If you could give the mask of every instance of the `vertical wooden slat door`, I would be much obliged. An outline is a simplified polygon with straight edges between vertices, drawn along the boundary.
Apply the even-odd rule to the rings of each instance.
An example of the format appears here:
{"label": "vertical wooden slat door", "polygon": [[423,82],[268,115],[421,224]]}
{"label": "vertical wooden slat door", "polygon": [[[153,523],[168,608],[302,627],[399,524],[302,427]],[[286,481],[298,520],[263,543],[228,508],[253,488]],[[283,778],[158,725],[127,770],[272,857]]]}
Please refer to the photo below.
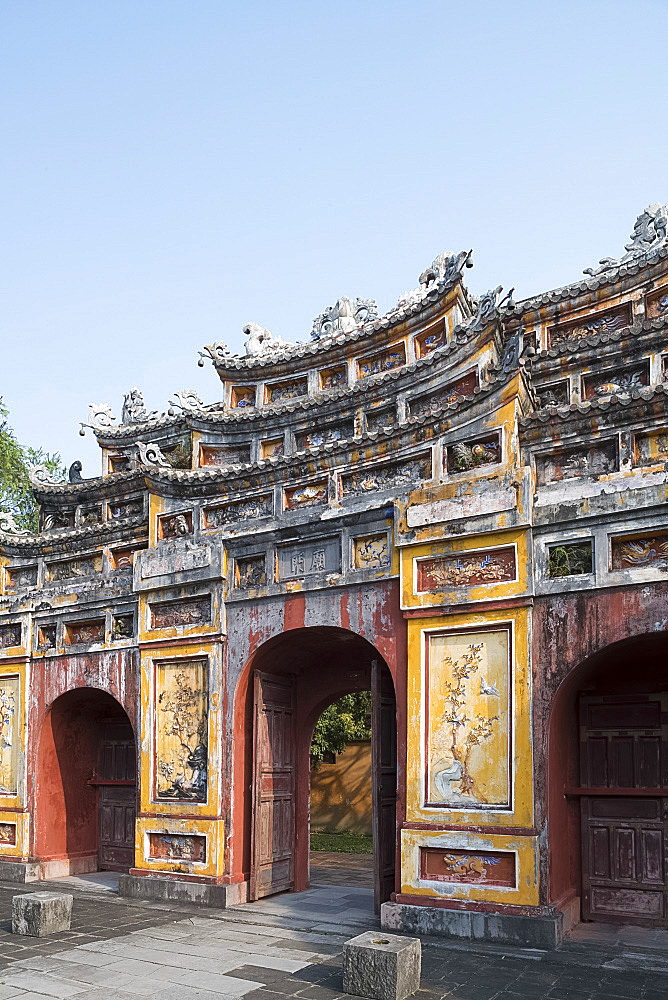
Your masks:
{"label": "vertical wooden slat door", "polygon": [[278,677],[256,671],[254,675],[254,729],[252,846],[250,884],[250,899],[256,899],[294,887],[296,746],[294,720],[294,681],[292,677]]}
{"label": "vertical wooden slat door", "polygon": [[114,723],[105,724],[100,745],[98,771],[98,813],[99,817],[98,850],[98,868],[102,870],[127,871],[134,863],[134,848],[136,805],[136,756],[133,732],[129,723]]}
{"label": "vertical wooden slat door", "polygon": [[668,847],[668,700],[666,694],[632,699],[584,696],[580,702],[580,735],[583,919],[668,926],[668,877],[666,854]]}
{"label": "vertical wooden slat door", "polygon": [[383,663],[373,660],[371,675],[372,715],[372,794],[374,861],[374,911],[379,912],[381,904],[389,899],[395,887],[397,771],[397,749],[396,704],[393,681],[388,669]]}

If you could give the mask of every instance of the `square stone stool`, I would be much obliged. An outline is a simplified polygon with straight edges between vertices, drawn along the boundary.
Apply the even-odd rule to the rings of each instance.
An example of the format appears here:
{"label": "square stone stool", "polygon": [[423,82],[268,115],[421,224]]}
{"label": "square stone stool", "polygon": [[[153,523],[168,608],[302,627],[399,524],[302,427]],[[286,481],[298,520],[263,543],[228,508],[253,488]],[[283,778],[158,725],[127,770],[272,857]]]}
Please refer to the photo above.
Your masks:
{"label": "square stone stool", "polygon": [[343,984],[345,993],[375,1000],[402,1000],[418,990],[420,985],[421,963],[421,943],[419,939],[403,936],[386,934],[381,931],[368,931],[344,943],[343,958]]}
{"label": "square stone stool", "polygon": [[43,891],[13,896],[12,901],[12,933],[40,937],[70,929],[73,898],[72,894],[66,894]]}

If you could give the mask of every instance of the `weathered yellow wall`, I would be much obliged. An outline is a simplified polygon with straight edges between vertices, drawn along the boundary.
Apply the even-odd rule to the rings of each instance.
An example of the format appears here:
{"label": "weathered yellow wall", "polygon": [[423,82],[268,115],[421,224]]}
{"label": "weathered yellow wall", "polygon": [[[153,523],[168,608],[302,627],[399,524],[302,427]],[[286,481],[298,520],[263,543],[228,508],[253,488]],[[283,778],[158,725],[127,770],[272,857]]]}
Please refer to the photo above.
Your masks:
{"label": "weathered yellow wall", "polygon": [[313,769],[311,773],[311,801],[310,820],[311,830],[334,832],[347,831],[362,834],[372,834],[371,772],[371,744],[367,743],[351,743],[336,759],[333,764],[322,763],[318,770]]}

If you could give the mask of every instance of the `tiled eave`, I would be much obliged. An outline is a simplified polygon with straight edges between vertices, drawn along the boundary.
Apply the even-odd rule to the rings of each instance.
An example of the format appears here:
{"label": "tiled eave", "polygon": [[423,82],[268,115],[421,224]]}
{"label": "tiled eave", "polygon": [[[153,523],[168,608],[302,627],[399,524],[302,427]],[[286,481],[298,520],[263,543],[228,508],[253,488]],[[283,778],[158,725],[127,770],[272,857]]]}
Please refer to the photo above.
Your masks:
{"label": "tiled eave", "polygon": [[622,427],[631,424],[640,427],[656,426],[657,419],[664,419],[668,408],[668,384],[631,391],[627,394],[613,395],[561,406],[550,406],[537,410],[519,420],[520,436],[523,442],[563,437],[575,433],[590,439],[593,422],[597,432],[604,426]]}
{"label": "tiled eave", "polygon": [[[430,413],[420,416],[408,417],[404,423],[307,450],[258,462],[190,470],[159,469],[145,470],[147,481],[157,495],[187,493],[191,490],[207,492],[207,487],[217,487],[224,484],[226,493],[232,494],[243,493],[262,484],[268,486],[277,481],[284,482],[323,475],[332,468],[359,467],[359,461],[353,461],[352,453],[367,452],[364,467],[391,460],[399,454],[416,453],[428,446],[436,436],[446,433],[455,423],[455,419],[464,413],[469,420],[490,410],[490,399],[519,374],[524,399],[528,399],[528,381],[521,367],[496,377],[456,403],[434,408]],[[375,448],[384,444],[390,445],[385,451],[374,454]],[[480,414],[473,413],[479,408]]]}
{"label": "tiled eave", "polygon": [[144,485],[144,478],[141,469],[136,469],[123,472],[118,472],[108,476],[86,479],[80,482],[59,482],[52,485],[42,484],[32,486],[33,493],[41,504],[47,504],[52,499],[59,499],[67,495],[75,504],[112,498],[117,499],[131,494],[138,489],[142,489]]}
{"label": "tiled eave", "polygon": [[211,360],[221,378],[234,377],[240,373],[258,373],[267,368],[272,370],[272,378],[277,376],[274,370],[284,367],[294,368],[294,362],[305,360],[308,364],[315,357],[317,365],[335,363],[339,360],[339,355],[345,356],[347,345],[362,341],[372,341],[375,334],[398,330],[401,326],[427,314],[426,319],[428,324],[431,311],[437,313],[444,300],[459,286],[464,299],[470,301],[459,274],[448,282],[439,282],[427,291],[420,301],[396,308],[350,332],[310,341],[286,344],[284,349],[261,354],[244,356],[231,354],[223,358]]}
{"label": "tiled eave", "polygon": [[[584,278],[577,282],[517,302],[512,309],[500,307],[500,315],[505,323],[511,324],[513,320],[526,319],[529,314],[545,311],[546,307],[555,307],[553,311],[560,314],[564,314],[563,303],[585,297],[591,297],[601,289],[607,289],[617,285],[621,286],[617,291],[621,292],[636,286],[643,281],[650,281],[665,272],[665,265],[668,260],[668,246],[663,246],[622,265],[610,267],[598,274]],[[573,301],[568,312],[583,307],[583,302]]]}
{"label": "tiled eave", "polygon": [[623,353],[626,347],[634,351],[652,347],[657,342],[664,346],[666,333],[668,329],[668,316],[653,319],[637,320],[630,326],[620,330],[568,341],[559,347],[538,353],[533,357],[532,369],[536,377],[542,377],[561,370],[560,365],[564,358],[575,359],[580,363],[594,362],[601,359],[601,347],[609,348],[605,353],[614,356]]}
{"label": "tiled eave", "polygon": [[68,529],[60,529],[46,533],[34,535],[12,535],[0,532],[0,553],[24,558],[47,554],[60,554],[72,552],[79,552],[85,549],[98,549],[115,542],[120,542],[138,537],[147,537],[148,529],[148,520],[144,516],[102,522],[97,524]]}
{"label": "tiled eave", "polygon": [[187,429],[198,429],[213,426],[241,426],[273,418],[319,408],[331,403],[348,403],[352,408],[362,398],[392,385],[396,393],[414,388],[412,380],[415,375],[428,374],[443,361],[464,360],[464,350],[468,347],[473,354],[490,336],[490,325],[484,331],[468,332],[465,327],[456,329],[457,337],[424,357],[408,365],[355,382],[352,386],[321,393],[314,397],[306,396],[284,404],[268,404],[260,408],[250,407],[232,411],[224,411],[219,408],[190,411],[175,417],[156,418],[152,421],[110,428],[95,433],[101,447],[118,447],[121,442],[133,443],[137,440],[151,441],[151,433],[170,427],[178,427],[181,432]]}

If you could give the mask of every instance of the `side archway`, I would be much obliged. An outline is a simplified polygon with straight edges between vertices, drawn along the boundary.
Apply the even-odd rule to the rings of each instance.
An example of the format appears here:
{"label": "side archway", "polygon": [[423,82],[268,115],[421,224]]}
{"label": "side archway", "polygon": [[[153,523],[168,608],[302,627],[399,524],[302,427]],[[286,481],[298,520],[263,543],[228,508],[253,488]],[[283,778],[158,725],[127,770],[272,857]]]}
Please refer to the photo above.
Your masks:
{"label": "side archway", "polygon": [[134,833],[137,783],[136,740],[130,719],[119,702],[109,694],[96,688],[79,688],[62,694],[53,701],[43,720],[39,735],[36,760],[34,810],[34,856],[40,861],[43,878],[103,870],[127,871],[134,862]]}
{"label": "side archway", "polygon": [[668,660],[668,636],[664,633],[650,633],[615,642],[587,657],[570,671],[557,690],[551,707],[548,737],[548,819],[550,899],[563,909],[579,901],[582,919],[668,926],[668,882],[663,861],[664,846],[668,841],[668,679],[664,666]]}

